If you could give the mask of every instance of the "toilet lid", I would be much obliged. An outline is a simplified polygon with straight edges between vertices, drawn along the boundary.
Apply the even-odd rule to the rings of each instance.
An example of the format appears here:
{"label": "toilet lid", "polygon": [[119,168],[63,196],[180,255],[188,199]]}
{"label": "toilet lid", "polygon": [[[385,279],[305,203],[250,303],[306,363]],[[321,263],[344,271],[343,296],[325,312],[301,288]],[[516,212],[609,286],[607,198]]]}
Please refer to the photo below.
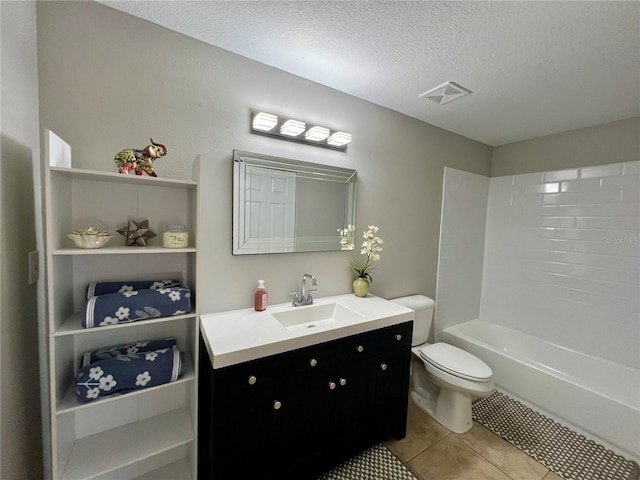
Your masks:
{"label": "toilet lid", "polygon": [[421,358],[438,368],[453,375],[470,380],[477,381],[487,381],[491,380],[492,374],[491,368],[481,360],[467,352],[449,344],[443,343],[435,343],[424,347],[419,350]]}

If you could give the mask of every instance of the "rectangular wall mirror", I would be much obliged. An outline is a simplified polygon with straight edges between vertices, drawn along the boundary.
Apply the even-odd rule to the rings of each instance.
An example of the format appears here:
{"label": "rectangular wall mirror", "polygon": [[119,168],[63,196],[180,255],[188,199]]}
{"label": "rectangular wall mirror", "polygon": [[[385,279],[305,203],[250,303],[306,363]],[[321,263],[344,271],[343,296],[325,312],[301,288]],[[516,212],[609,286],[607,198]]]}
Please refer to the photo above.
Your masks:
{"label": "rectangular wall mirror", "polygon": [[346,245],[339,231],[355,223],[356,170],[234,150],[233,246],[233,255],[344,250],[353,248],[352,244]]}

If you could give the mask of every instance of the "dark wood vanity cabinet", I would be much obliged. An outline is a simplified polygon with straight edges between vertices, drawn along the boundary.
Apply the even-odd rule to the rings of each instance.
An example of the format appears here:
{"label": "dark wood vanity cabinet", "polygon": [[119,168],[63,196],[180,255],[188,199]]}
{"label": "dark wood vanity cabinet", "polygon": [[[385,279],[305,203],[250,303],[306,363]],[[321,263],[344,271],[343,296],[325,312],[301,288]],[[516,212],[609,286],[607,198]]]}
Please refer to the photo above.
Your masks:
{"label": "dark wood vanity cabinet", "polygon": [[412,321],[396,325],[256,360],[213,370],[204,345],[200,347],[199,404],[199,478],[214,479],[241,478],[272,479],[296,479],[313,478],[382,439],[405,437],[406,426]]}
{"label": "dark wood vanity cabinet", "polygon": [[[409,388],[408,383],[408,375],[411,363],[411,343],[413,322],[407,322],[391,328],[380,330],[380,338],[378,360],[376,367],[376,383],[377,391],[375,397],[375,414],[380,432],[388,438],[403,438],[406,434],[406,413],[408,405]],[[400,421],[398,412],[403,412],[404,421]],[[402,396],[397,393],[402,391]],[[397,346],[402,343],[402,347]]]}

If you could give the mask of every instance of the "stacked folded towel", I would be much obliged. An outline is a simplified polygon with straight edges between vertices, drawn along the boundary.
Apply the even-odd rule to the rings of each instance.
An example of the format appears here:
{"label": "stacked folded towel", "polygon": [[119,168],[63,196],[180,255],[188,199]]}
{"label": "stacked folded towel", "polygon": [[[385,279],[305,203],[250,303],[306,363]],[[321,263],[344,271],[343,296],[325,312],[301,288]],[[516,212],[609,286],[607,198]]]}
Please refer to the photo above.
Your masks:
{"label": "stacked folded towel", "polygon": [[82,318],[82,327],[89,328],[122,323],[129,323],[147,319],[185,314],[191,311],[191,293],[188,287],[181,286],[177,280],[163,280],[159,281],[135,282],[103,282],[90,284],[87,289],[87,299]]}
{"label": "stacked folded towel", "polygon": [[121,356],[141,354],[139,353],[173,348],[176,344],[175,338],[168,338],[164,340],[137,342],[134,344],[121,345],[105,348],[100,350],[87,352],[83,355],[81,365],[83,367],[99,361],[115,358]]}
{"label": "stacked folded towel", "polygon": [[138,342],[134,344],[116,346],[96,351],[85,353],[82,359],[82,364],[76,375],[76,385],[75,390],[78,401],[83,403],[92,401],[100,397],[116,393],[120,394],[135,390],[143,389],[175,381],[184,374],[184,367],[185,361],[184,354],[178,350],[175,338],[158,341]]}
{"label": "stacked folded towel", "polygon": [[87,286],[86,293],[86,298],[88,299],[94,296],[98,296],[113,293],[122,293],[130,291],[136,291],[145,289],[156,290],[181,286],[180,280],[151,280],[149,281],[125,281],[97,282],[91,283]]}

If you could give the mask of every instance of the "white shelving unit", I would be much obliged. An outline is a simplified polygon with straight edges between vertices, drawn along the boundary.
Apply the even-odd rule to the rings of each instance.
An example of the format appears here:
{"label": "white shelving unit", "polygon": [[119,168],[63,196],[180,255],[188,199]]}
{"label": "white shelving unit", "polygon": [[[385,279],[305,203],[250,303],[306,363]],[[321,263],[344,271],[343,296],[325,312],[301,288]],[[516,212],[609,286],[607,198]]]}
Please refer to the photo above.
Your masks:
{"label": "white shelving unit", "polygon": [[[93,171],[73,168],[71,164],[71,147],[50,131],[45,129],[45,155],[44,178],[47,302],[48,315],[46,346],[49,399],[50,429],[45,434],[51,437],[44,442],[51,445],[51,475],[53,479],[196,478],[198,321],[197,305],[187,314],[131,323],[85,329],[80,326],[86,286],[91,282],[120,280],[177,279],[190,287],[195,298],[197,279],[197,235],[199,196],[199,157],[193,163],[194,180],[173,180],[115,173]],[[176,337],[179,350],[186,353],[186,373],[175,382],[116,396],[107,396],[88,403],[77,402],[74,390],[74,379],[82,354],[94,349],[144,340],[154,340],[169,337]],[[98,249],[78,249],[66,235],[77,227],[100,226],[115,235],[105,247]],[[158,234],[146,247],[125,247],[125,238],[115,231],[131,220],[148,219],[151,230]],[[186,224],[192,244],[187,248],[169,249],[162,247],[161,234],[167,224]]]}

